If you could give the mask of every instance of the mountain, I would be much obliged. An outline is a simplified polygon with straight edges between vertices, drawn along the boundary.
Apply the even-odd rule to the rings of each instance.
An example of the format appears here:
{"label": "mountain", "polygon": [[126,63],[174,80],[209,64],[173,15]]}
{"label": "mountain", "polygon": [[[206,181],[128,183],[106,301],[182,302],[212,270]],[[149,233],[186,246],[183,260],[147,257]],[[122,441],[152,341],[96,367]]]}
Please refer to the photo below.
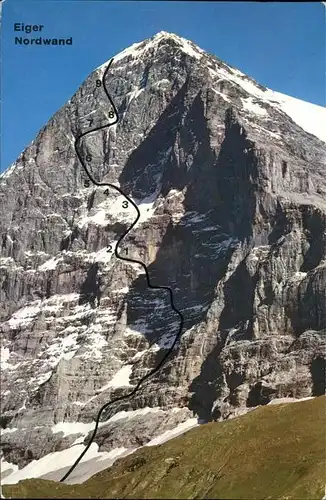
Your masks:
{"label": "mountain", "polygon": [[[159,446],[143,448],[131,456],[120,459],[109,469],[98,473],[81,485],[68,485],[42,479],[21,480],[20,484],[4,486],[5,498],[131,498],[158,498],[255,499],[267,497],[281,499],[322,499],[325,490],[324,479],[325,464],[324,429],[325,400],[323,396],[295,404],[267,405],[238,418],[221,423],[211,423],[189,431],[184,435]],[[243,459],[250,454],[250,460]]]}
{"label": "mountain", "polygon": [[[172,34],[162,32],[127,49],[91,73],[72,98],[51,119],[9,169],[0,176],[1,294],[0,318],[2,343],[1,416],[4,482],[10,482],[10,473],[25,468],[20,477],[43,476],[59,481],[89,443],[90,449],[65,482],[80,482],[167,431],[188,429],[200,423],[231,418],[279,397],[301,398],[322,395],[325,390],[325,223],[326,203],[324,109],[269,90],[190,42]],[[103,409],[94,442],[90,442],[99,410],[107,403],[134,392],[132,397],[119,400]]]}

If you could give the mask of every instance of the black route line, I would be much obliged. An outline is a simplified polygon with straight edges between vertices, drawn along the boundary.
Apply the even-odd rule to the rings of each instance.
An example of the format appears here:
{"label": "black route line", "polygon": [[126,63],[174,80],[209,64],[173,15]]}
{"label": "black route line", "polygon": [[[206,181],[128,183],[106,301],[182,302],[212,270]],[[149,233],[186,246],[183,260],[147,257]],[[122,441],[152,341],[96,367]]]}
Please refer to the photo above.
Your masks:
{"label": "black route line", "polygon": [[88,177],[97,186],[107,186],[114,189],[124,196],[135,209],[137,213],[137,217],[132,224],[122,236],[117,241],[114,252],[116,257],[123,261],[139,264],[144,269],[148,286],[150,289],[160,289],[168,292],[172,309],[179,315],[180,321],[179,329],[171,346],[156,367],[142,377],[133,390],[127,394],[113,399],[102,406],[98,412],[93,433],[89,442],[77,459],[60,481],[63,482],[72,472],[86,453],[91,445],[95,438],[102,413],[106,408],[115,403],[122,400],[128,399],[135,395],[144,381],[158,372],[169,356],[180,338],[184,323],[184,318],[181,312],[174,305],[172,289],[166,286],[155,286],[151,285],[148,271],[146,265],[140,261],[121,256],[117,250],[120,243],[136,224],[140,217],[140,212],[137,206],[130,197],[125,194],[119,187],[109,183],[101,183],[95,180],[89,172],[78,149],[78,144],[81,139],[88,134],[111,126],[115,124],[119,121],[117,110],[105,86],[105,79],[108,72],[114,59],[111,59],[102,77],[102,84],[107,97],[114,110],[116,118],[112,123],[95,128],[83,133],[76,138],[74,145],[76,154]]}

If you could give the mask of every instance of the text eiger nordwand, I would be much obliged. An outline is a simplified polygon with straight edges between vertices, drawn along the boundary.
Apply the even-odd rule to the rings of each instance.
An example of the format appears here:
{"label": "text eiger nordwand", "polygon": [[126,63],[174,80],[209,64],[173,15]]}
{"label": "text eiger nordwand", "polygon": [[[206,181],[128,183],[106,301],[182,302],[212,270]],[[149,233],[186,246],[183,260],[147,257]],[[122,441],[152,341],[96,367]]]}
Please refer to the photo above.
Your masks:
{"label": "text eiger nordwand", "polygon": [[[35,38],[19,36],[15,36],[15,44],[28,46],[29,45],[72,45],[73,42],[72,37],[66,38],[44,38],[43,36],[39,36]],[[34,35],[38,32],[42,32],[45,25],[36,25],[21,23],[14,23],[14,32],[22,32],[28,35]]]}

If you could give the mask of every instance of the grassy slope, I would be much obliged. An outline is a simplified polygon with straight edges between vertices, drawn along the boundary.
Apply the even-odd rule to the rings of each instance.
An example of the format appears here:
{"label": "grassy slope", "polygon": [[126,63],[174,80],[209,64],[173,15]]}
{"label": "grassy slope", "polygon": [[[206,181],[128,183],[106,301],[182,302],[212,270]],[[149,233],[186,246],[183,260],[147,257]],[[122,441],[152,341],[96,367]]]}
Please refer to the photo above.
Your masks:
{"label": "grassy slope", "polygon": [[221,423],[208,423],[162,445],[142,449],[134,454],[119,460],[109,469],[97,474],[81,485],[69,485],[37,479],[20,481],[17,485],[3,486],[4,495],[23,498],[55,497],[60,498],[184,498],[275,499],[321,499],[324,493],[325,461],[325,408],[326,398],[322,396],[314,399],[292,404],[273,405],[259,408],[239,418]]}

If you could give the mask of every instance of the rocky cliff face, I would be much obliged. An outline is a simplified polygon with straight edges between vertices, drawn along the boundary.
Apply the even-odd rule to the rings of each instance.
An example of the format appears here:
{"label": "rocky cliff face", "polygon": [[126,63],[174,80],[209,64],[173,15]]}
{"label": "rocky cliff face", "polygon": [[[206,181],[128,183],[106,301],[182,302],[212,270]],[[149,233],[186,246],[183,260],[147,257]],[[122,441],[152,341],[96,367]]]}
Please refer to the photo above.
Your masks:
{"label": "rocky cliff face", "polygon": [[[322,109],[269,90],[182,38],[163,32],[118,54],[113,60],[104,83],[118,111],[119,123],[83,136],[79,149],[95,181],[116,185],[136,202],[142,217],[119,245],[120,254],[146,263],[152,285],[172,287],[175,305],[185,318],[181,339],[160,371],[145,383],[135,396],[111,407],[104,415],[95,441],[103,453],[119,448],[125,452],[147,443],[155,436],[195,416],[206,421],[234,415],[278,397],[305,397],[324,393],[325,348],[326,212],[325,142],[316,136],[316,121]],[[2,356],[1,411],[2,447],[5,460],[21,467],[52,452],[88,441],[98,409],[112,398],[130,392],[140,379],[157,365],[171,345],[180,325],[165,291],[148,289],[143,267],[116,259],[114,245],[136,218],[135,208],[113,189],[92,185],[79,161],[74,146],[76,138],[88,130],[111,123],[113,108],[98,80],[102,79],[107,63],[93,72],[67,104],[57,112],[10,169],[0,176],[0,277]]]}

